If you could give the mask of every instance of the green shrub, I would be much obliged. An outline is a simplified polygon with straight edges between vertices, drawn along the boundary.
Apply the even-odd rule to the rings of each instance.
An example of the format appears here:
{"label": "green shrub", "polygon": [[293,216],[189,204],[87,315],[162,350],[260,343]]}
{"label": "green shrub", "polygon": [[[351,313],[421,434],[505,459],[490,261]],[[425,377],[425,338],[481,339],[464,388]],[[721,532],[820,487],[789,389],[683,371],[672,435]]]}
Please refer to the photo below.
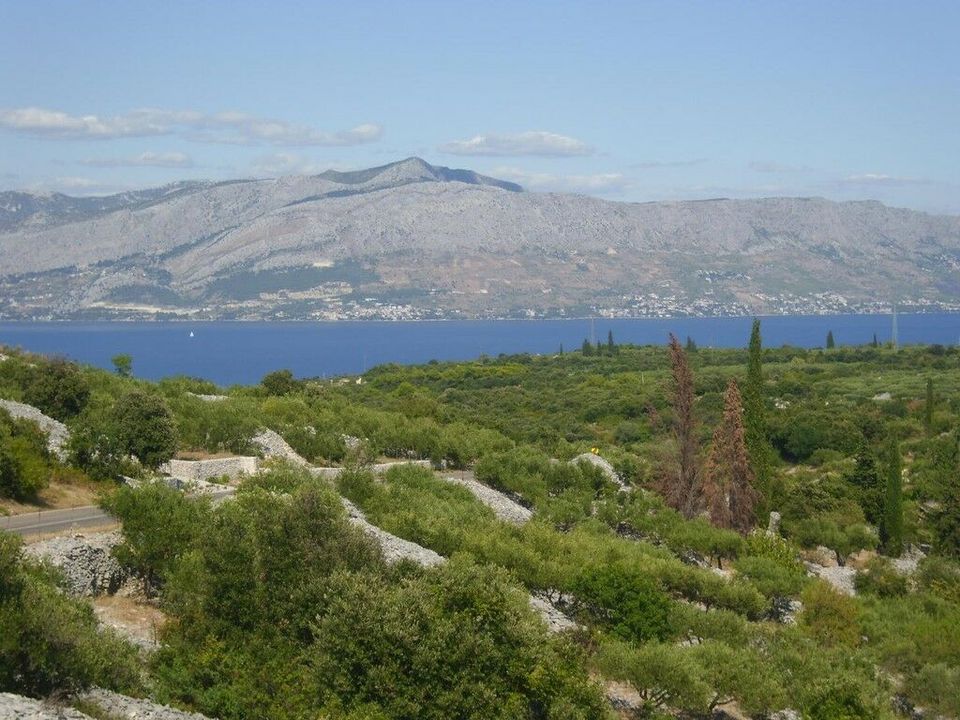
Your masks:
{"label": "green shrub", "polygon": [[124,485],[102,499],[101,506],[122,522],[122,542],[114,548],[113,553],[122,564],[136,570],[143,575],[148,585],[156,585],[173,571],[179,558],[190,551],[203,529],[211,510],[208,498],[192,498],[160,481],[147,482],[136,488]]}
{"label": "green shrub", "polygon": [[155,468],[172,457],[177,448],[178,440],[177,430],[173,415],[163,398],[135,388],[122,395],[112,404],[104,401],[92,403],[75,423],[70,443],[72,459],[97,478],[115,478],[121,474],[136,473],[136,468],[128,461],[131,456],[148,468]]}
{"label": "green shrub", "polygon": [[907,578],[897,572],[889,560],[879,556],[870,560],[864,568],[858,572],[855,578],[855,586],[858,592],[883,597],[895,597],[904,595],[909,591]]}
{"label": "green shrub", "polygon": [[906,688],[909,697],[917,704],[949,717],[960,717],[960,667],[952,667],[942,663],[927,665],[908,678]]}
{"label": "green shrub", "polygon": [[798,549],[790,542],[781,536],[768,533],[762,530],[754,530],[746,536],[741,554],[746,557],[763,558],[775,563],[785,569],[791,571],[803,572],[803,567],[799,559]]}
{"label": "green shrub", "polygon": [[960,605],[960,563],[949,559],[936,556],[928,556],[921,561],[918,568],[917,579],[918,585],[923,589],[952,603]]}
{"label": "green shrub", "polygon": [[769,598],[778,597],[793,597],[799,594],[808,581],[804,572],[793,567],[788,567],[774,559],[769,557],[753,556],[739,558],[734,565],[738,574],[747,579],[765,596]]}
{"label": "green shrub", "polygon": [[330,601],[313,626],[314,640],[308,651],[312,682],[326,698],[336,691],[337,703],[348,710],[380,706],[386,717],[443,720],[449,718],[518,720],[540,718],[600,718],[606,710],[599,692],[586,675],[580,653],[562,640],[547,637],[526,605],[523,595],[514,591],[501,571],[454,562],[415,581],[389,584],[368,575],[338,575],[332,579]]}
{"label": "green shrub", "polygon": [[111,689],[128,692],[137,690],[140,683],[136,649],[108,630],[101,632],[92,608],[88,603],[70,598],[57,585],[55,577],[48,570],[20,558],[20,540],[0,531],[0,692],[10,692],[37,697],[71,693],[96,685]]}
{"label": "green shrub", "polygon": [[35,496],[37,492],[47,486],[51,472],[45,438],[34,423],[24,420],[12,420],[6,412],[0,407],[0,497],[9,497],[17,499],[25,499]]}
{"label": "green shrub", "polygon": [[62,359],[57,358],[48,362],[40,363],[30,370],[27,383],[23,393],[24,401],[35,406],[45,413],[61,421],[65,421],[78,415],[85,407],[91,391],[89,383],[77,366]]}
{"label": "green shrub", "polygon": [[861,637],[860,611],[855,600],[839,593],[823,581],[811,583],[802,594],[803,610],[800,614],[799,623],[806,632],[819,643],[826,646],[840,645],[854,647],[860,643]]}
{"label": "green shrub", "polygon": [[582,573],[573,586],[573,591],[589,618],[616,636],[625,640],[640,642],[651,640],[664,640],[673,635],[674,629],[671,625],[671,602],[664,592],[651,581],[648,576],[630,567],[606,565],[587,569]]}

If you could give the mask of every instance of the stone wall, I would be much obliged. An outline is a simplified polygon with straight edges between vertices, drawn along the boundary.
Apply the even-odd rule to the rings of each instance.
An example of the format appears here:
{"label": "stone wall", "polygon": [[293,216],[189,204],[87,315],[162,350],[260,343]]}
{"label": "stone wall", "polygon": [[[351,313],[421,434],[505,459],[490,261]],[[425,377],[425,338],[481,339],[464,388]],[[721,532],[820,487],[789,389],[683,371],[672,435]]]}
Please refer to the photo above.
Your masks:
{"label": "stone wall", "polygon": [[160,468],[161,472],[181,480],[192,481],[198,481],[221,477],[225,475],[231,478],[237,478],[244,475],[253,475],[257,473],[259,467],[258,458],[246,456],[235,456],[237,457],[220,458],[201,460],[171,460]]}

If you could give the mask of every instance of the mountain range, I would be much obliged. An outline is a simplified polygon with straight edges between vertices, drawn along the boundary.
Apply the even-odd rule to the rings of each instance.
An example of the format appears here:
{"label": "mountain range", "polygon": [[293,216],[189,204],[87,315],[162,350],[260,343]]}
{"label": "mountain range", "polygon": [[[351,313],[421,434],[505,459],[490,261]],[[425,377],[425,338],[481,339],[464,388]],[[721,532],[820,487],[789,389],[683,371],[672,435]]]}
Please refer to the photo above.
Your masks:
{"label": "mountain range", "polygon": [[0,319],[129,319],[133,318],[296,319],[722,314],[876,310],[894,301],[908,306],[951,309],[960,305],[960,217],[931,215],[869,201],[835,202],[820,198],[723,199],[640,203],[613,202],[581,195],[527,192],[514,183],[413,158],[366,170],[266,179],[179,183],[102,198],[19,192],[0,192]]}

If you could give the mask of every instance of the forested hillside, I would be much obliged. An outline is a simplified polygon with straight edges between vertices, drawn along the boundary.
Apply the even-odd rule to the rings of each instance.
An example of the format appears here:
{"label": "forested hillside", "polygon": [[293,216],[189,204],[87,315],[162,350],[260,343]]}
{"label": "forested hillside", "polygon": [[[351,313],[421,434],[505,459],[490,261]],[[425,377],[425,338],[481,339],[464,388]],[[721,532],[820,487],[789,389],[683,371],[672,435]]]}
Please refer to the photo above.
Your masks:
{"label": "forested hillside", "polygon": [[[698,349],[694,338],[648,348],[607,343],[549,356],[480,357],[477,361],[373,368],[361,381],[299,379],[280,369],[255,386],[223,388],[181,376],[153,383],[137,380],[124,360],[113,374],[4,348],[0,365],[0,398],[29,404],[66,425],[70,435],[63,460],[51,451],[38,425],[0,411],[0,494],[8,513],[42,505],[57,487],[92,486],[122,524],[114,555],[142,584],[143,599],[166,617],[153,651],[138,654],[114,633],[98,629],[88,602],[56,593],[56,572],[27,559],[17,537],[0,534],[0,691],[42,697],[99,686],[222,718],[412,719],[416,718],[799,717],[815,719],[960,716],[960,348],[936,346],[763,349],[759,324],[744,350]],[[215,501],[148,480],[168,458],[266,453],[253,438],[267,427],[292,446],[288,460],[270,459],[227,500]],[[438,553],[438,563],[395,562],[367,526]],[[377,474],[373,464],[397,458],[429,460],[432,467],[402,465]],[[143,479],[138,487],[117,481],[122,476]],[[547,614],[570,622],[544,624]]]}

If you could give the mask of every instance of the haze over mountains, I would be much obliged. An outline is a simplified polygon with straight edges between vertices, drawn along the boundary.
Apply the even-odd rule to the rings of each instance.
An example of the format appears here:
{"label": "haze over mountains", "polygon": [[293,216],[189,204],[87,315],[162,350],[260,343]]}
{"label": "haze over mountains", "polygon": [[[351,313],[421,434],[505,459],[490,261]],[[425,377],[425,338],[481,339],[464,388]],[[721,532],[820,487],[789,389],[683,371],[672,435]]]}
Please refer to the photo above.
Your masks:
{"label": "haze over mountains", "polygon": [[930,215],[869,201],[838,203],[815,197],[642,203],[611,202],[585,196],[526,192],[516,184],[411,159],[367,170],[263,180],[187,182],[95,199],[13,192],[0,193],[0,319],[181,317],[258,319],[468,317],[765,313],[869,310],[897,302],[933,308],[960,306],[960,217]]}

